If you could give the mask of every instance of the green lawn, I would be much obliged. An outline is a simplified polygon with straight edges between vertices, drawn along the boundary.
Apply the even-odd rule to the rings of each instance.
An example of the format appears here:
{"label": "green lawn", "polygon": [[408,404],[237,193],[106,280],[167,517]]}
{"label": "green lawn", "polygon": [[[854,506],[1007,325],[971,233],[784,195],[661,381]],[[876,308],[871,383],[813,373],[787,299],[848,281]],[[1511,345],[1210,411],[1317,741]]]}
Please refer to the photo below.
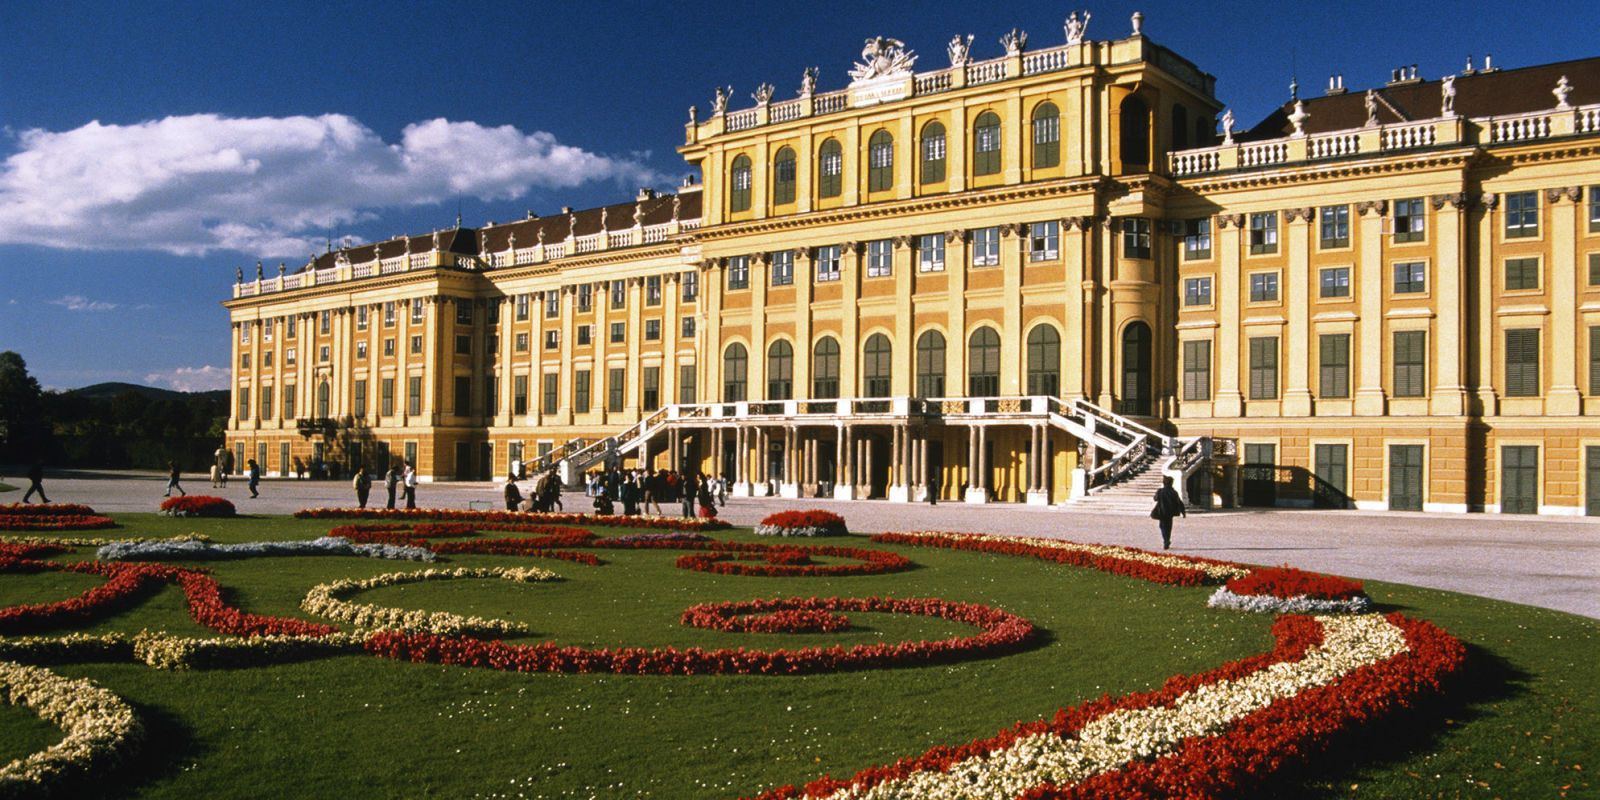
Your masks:
{"label": "green lawn", "polygon": [[0,481],[0,493],[15,491],[19,488],[10,484]]}
{"label": "green lawn", "polygon": [[[852,614],[854,630],[822,635],[729,634],[680,626],[677,616],[692,603],[780,596],[932,596],[991,604],[1028,618],[1048,633],[1043,644],[1020,654],[953,665],[795,677],[512,674],[351,656],[245,669],[175,672],[122,663],[55,666],[64,675],[92,678],[134,704],[151,733],[141,759],[106,795],[161,798],[249,797],[290,792],[303,797],[731,797],[828,773],[846,774],[941,744],[960,743],[1080,701],[1155,687],[1171,674],[1194,672],[1270,648],[1269,618],[1205,609],[1206,589],[1172,588],[1019,558],[852,543],[904,552],[919,568],[901,574],[826,579],[723,576],[675,569],[673,551],[599,551],[605,566],[540,561],[567,579],[543,585],[477,580],[415,584],[364,592],[359,602],[513,618],[530,626],[532,639],[582,645],[795,646],[936,637],[971,628],[922,617]],[[1600,655],[1600,622],[1568,615],[1414,587],[1371,583],[1373,599],[1442,625],[1472,646],[1471,668],[1449,702],[1367,730],[1303,782],[1278,788],[1285,795],[1320,797],[1560,797],[1593,796],[1595,764],[1573,765],[1600,750],[1600,697],[1591,673]],[[421,568],[406,562],[311,557],[209,562],[234,602],[251,612],[303,616],[298,602],[316,582]],[[221,541],[310,538],[337,523],[276,518],[200,521],[122,514],[116,536],[167,536],[199,530]],[[133,632],[145,628],[209,636],[189,618],[176,588],[151,595],[136,608],[80,630]],[[62,599],[95,583],[85,575],[0,575],[0,606]],[[12,758],[47,745],[53,732],[24,710],[0,706],[0,752]],[[529,559],[462,555],[450,565],[516,565]],[[742,530],[718,538],[756,539]]]}

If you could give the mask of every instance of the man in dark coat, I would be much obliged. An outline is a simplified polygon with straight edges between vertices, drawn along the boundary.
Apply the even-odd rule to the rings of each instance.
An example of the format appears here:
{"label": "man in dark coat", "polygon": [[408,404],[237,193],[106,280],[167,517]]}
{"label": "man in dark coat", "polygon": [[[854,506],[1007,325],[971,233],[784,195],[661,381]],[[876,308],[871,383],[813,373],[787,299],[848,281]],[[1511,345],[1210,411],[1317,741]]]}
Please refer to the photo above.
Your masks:
{"label": "man in dark coat", "polygon": [[27,476],[30,482],[30,486],[24,498],[24,503],[30,502],[32,495],[37,491],[42,502],[47,504],[50,502],[45,494],[42,483],[44,473],[42,461],[35,461],[28,471]]}
{"label": "man in dark coat", "polygon": [[1173,486],[1173,479],[1169,476],[1163,478],[1163,485],[1154,495],[1155,505],[1151,512],[1151,518],[1158,520],[1163,543],[1163,549],[1170,549],[1170,542],[1173,520],[1177,516],[1186,516],[1186,508],[1181,498]]}

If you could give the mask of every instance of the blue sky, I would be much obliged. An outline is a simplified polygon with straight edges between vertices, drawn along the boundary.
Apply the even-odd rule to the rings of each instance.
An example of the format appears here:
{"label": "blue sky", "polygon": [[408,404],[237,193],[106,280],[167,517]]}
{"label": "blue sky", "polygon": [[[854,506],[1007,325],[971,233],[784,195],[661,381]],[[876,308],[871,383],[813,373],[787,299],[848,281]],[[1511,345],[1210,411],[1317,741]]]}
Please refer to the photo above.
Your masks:
{"label": "blue sky", "polygon": [[[1041,2],[627,3],[63,2],[10,1],[4,16],[13,41],[0,52],[0,350],[18,350],[45,386],[65,389],[113,379],[188,389],[226,387],[230,344],[224,309],[235,267],[302,261],[331,232],[363,241],[447,226],[460,208],[467,224],[617,201],[645,183],[668,189],[688,170],[675,153],[691,103],[707,111],[713,85],[733,84],[737,109],[763,80],[777,85],[779,99],[793,96],[805,66],[821,67],[820,90],[839,89],[866,36],[902,38],[928,69],[945,66],[944,43],[955,33],[975,33],[974,58],[1000,55],[999,36],[1014,26],[1027,30],[1034,48],[1059,44],[1068,5]],[[1461,69],[1468,55],[1508,68],[1599,55],[1600,4],[1576,2],[1472,3],[1239,3],[1222,6],[1164,1],[1091,5],[1090,39],[1125,37],[1135,7],[1145,14],[1145,33],[1218,77],[1218,94],[1246,128],[1285,99],[1294,69],[1306,95],[1319,94],[1331,73],[1343,73],[1350,90],[1381,84],[1396,65],[1416,63],[1427,78]]]}

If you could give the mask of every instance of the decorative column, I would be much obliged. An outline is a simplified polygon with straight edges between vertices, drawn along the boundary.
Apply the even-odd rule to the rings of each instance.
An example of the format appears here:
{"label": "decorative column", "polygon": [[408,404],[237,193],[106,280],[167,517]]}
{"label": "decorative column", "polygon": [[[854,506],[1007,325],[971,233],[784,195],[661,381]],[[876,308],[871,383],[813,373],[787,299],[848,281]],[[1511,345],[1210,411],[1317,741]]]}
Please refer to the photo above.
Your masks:
{"label": "decorative column", "polygon": [[1288,262],[1284,277],[1284,303],[1287,319],[1287,332],[1283,350],[1286,360],[1287,387],[1284,394],[1282,412],[1284,416],[1310,416],[1312,409],[1312,397],[1309,385],[1309,375],[1311,355],[1309,321],[1312,312],[1310,300],[1310,235],[1317,210],[1312,207],[1287,209],[1284,213]]}
{"label": "decorative column", "polygon": [[1217,348],[1217,389],[1214,405],[1214,417],[1239,417],[1243,415],[1243,395],[1240,390],[1241,359],[1240,354],[1240,289],[1242,268],[1241,251],[1245,217],[1241,214],[1225,214],[1217,216],[1217,241],[1220,251],[1217,292],[1216,296],[1219,320]]}
{"label": "decorative column", "polygon": [[1382,416],[1385,412],[1386,400],[1382,382],[1384,345],[1382,310],[1382,301],[1385,278],[1383,266],[1383,223],[1388,207],[1387,200],[1359,202],[1356,207],[1360,216],[1361,243],[1356,270],[1355,281],[1359,289],[1359,319],[1352,361],[1359,366],[1357,387],[1354,399],[1354,413],[1359,416]]}
{"label": "decorative column", "polygon": [[966,491],[965,502],[976,504],[985,504],[989,502],[987,487],[988,481],[984,461],[984,446],[986,438],[986,426],[976,424],[971,430],[969,445],[968,487]]}
{"label": "decorative column", "polygon": [[1465,322],[1467,314],[1466,294],[1463,290],[1463,267],[1466,261],[1466,194],[1456,193],[1447,195],[1436,195],[1430,199],[1435,215],[1436,244],[1434,278],[1437,314],[1436,325],[1430,338],[1434,351],[1435,386],[1432,391],[1430,413],[1436,416],[1460,416],[1466,414],[1467,398],[1463,374],[1469,342],[1469,332]]}
{"label": "decorative column", "polygon": [[733,473],[732,480],[732,493],[738,497],[748,497],[753,496],[747,468],[747,441],[748,429],[742,426],[734,428],[735,443],[734,457],[731,467]]}
{"label": "decorative column", "polygon": [[902,425],[896,424],[891,427],[890,466],[888,496],[892,502],[908,502],[910,498],[905,478],[906,473],[905,450],[906,428]]}
{"label": "decorative column", "polygon": [[[1577,272],[1574,249],[1569,243],[1578,241],[1577,226],[1582,205],[1582,186],[1548,189],[1545,194],[1550,208],[1552,253],[1548,274],[1551,294],[1550,345],[1545,351],[1551,353],[1550,384],[1543,412],[1548,416],[1575,416],[1581,414],[1582,402],[1577,381],[1578,344],[1579,340],[1576,311],[1578,291]],[[1563,207],[1560,201],[1565,198],[1572,201]]]}
{"label": "decorative column", "polygon": [[1048,429],[1041,425],[1030,426],[1031,441],[1029,467],[1029,485],[1026,501],[1028,505],[1049,506],[1049,491],[1046,482],[1046,473],[1048,461]]}
{"label": "decorative column", "polygon": [[783,473],[780,483],[780,495],[789,498],[800,498],[800,484],[803,478],[800,474],[801,454],[801,438],[797,429],[791,425],[784,427]]}
{"label": "decorative column", "polygon": [[854,486],[850,470],[852,453],[851,430],[848,426],[839,423],[836,427],[836,439],[835,446],[836,452],[835,471],[836,475],[833,490],[833,498],[838,499],[854,499]]}

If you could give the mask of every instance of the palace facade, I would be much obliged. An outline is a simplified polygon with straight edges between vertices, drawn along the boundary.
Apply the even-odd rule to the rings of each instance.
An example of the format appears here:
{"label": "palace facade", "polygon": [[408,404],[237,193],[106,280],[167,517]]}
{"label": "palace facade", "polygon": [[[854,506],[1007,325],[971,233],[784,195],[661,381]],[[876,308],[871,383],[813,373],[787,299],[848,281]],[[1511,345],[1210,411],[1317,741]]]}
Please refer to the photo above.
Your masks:
{"label": "palace facade", "polygon": [[1138,17],[1128,37],[1097,42],[1069,23],[1067,44],[1032,51],[1020,30],[1006,35],[1002,57],[977,61],[965,36],[948,44],[949,67],[917,73],[916,56],[892,39],[870,39],[846,89],[822,93],[808,70],[796,98],[779,101],[768,83],[739,111],[722,90],[703,119],[693,108],[680,151],[697,176],[672,195],[643,190],[629,202],[343,248],[238,284],[232,299],[234,411],[226,438],[237,457],[284,475],[295,458],[346,469],[405,458],[427,479],[492,479],[517,469],[559,467],[569,479],[598,464],[623,462],[728,475],[741,494],[1088,505],[1125,493],[1147,505],[1149,480],[1174,475],[1191,502],[1600,515],[1600,59],[1423,79],[1410,67],[1370,90],[1346,91],[1339,76],[1321,97],[1296,98],[1245,132],[1214,95],[1214,77],[1144,35]]}

